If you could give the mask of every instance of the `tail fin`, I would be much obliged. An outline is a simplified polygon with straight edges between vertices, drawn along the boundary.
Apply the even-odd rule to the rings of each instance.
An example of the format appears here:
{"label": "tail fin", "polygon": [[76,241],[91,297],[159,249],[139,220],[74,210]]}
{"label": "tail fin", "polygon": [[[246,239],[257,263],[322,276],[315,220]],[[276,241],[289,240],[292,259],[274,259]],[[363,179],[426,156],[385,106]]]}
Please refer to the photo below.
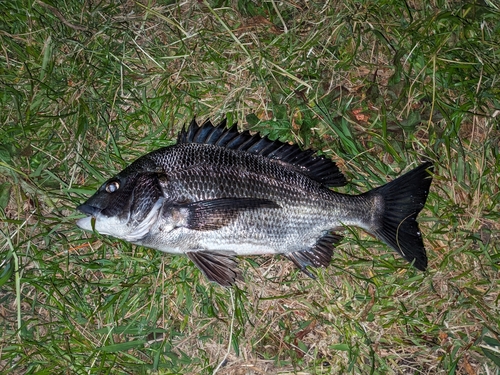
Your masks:
{"label": "tail fin", "polygon": [[416,220],[417,216],[424,206],[426,201],[432,179],[431,173],[433,169],[431,162],[426,162],[411,171],[385,185],[369,191],[366,195],[375,199],[380,199],[378,218],[378,222],[371,228],[371,232],[390,246],[410,262],[418,269],[424,271],[427,266],[427,258],[420,230]]}

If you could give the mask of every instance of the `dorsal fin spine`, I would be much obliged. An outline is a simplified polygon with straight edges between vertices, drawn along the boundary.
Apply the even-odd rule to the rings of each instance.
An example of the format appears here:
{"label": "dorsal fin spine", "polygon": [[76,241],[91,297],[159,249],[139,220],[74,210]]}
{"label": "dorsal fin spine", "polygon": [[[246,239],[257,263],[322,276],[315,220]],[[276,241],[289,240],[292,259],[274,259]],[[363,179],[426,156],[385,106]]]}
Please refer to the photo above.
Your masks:
{"label": "dorsal fin spine", "polygon": [[238,151],[259,155],[268,159],[272,162],[279,162],[316,181],[328,187],[342,186],[347,183],[344,177],[336,165],[333,161],[322,156],[315,156],[315,151],[311,149],[303,150],[297,145],[285,143],[278,140],[271,140],[266,136],[262,136],[257,133],[253,135],[248,131],[238,132],[236,124],[226,129],[227,119],[223,119],[217,126],[213,125],[210,120],[205,121],[200,127],[194,118],[187,129],[183,128],[178,137],[178,144],[198,143],[199,144],[209,144]]}

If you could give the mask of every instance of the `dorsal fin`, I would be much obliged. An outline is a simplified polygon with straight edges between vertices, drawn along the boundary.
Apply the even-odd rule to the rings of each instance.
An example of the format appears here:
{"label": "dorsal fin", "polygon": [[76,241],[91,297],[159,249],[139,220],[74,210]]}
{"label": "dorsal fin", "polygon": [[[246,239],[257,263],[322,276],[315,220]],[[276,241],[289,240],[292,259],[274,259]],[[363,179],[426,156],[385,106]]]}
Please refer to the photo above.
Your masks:
{"label": "dorsal fin", "polygon": [[344,186],[347,182],[337,165],[331,160],[323,156],[319,156],[315,155],[315,151],[310,149],[305,150],[301,150],[299,146],[295,144],[288,144],[275,139],[274,141],[265,136],[263,137],[258,133],[251,135],[249,131],[238,132],[236,124],[226,129],[227,122],[225,118],[215,127],[210,120],[205,121],[200,127],[194,118],[187,129],[183,128],[178,137],[177,144],[183,144],[192,143],[217,145],[224,148],[247,152],[253,154],[260,155],[287,166],[312,179],[328,187],[333,187]]}

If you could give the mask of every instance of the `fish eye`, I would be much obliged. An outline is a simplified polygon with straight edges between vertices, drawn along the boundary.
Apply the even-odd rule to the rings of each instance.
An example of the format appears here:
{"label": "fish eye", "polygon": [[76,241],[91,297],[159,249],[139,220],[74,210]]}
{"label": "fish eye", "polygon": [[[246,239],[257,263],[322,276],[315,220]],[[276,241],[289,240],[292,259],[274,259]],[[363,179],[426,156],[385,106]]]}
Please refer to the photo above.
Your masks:
{"label": "fish eye", "polygon": [[108,193],[112,193],[118,190],[120,186],[119,182],[117,181],[111,181],[113,182],[109,182],[106,186],[105,189]]}

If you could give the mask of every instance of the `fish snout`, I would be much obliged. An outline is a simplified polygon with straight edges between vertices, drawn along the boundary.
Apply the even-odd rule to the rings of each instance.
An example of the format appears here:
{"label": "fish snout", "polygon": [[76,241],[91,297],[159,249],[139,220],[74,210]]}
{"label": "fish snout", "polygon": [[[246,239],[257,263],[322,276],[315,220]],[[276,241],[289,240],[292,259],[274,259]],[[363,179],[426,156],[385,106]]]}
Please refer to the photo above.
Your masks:
{"label": "fish snout", "polygon": [[95,217],[95,216],[102,210],[94,206],[87,204],[82,204],[77,207],[77,210],[85,214],[90,215]]}

